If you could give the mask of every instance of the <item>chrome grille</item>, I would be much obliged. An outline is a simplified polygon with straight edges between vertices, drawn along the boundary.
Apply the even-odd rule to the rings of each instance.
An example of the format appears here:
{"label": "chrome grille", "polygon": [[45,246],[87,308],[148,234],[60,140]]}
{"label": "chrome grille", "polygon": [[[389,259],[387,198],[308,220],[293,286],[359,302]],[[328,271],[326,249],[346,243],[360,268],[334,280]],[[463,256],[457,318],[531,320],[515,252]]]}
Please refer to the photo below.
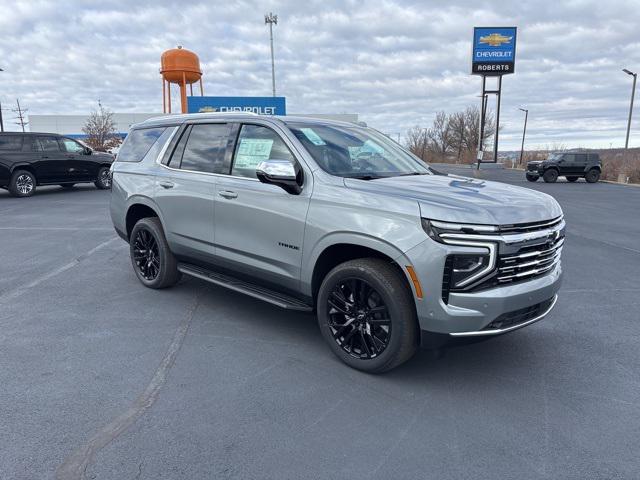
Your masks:
{"label": "chrome grille", "polygon": [[532,246],[524,247],[515,254],[501,256],[498,258],[497,283],[502,284],[528,279],[545,274],[553,270],[560,260],[564,239],[565,238],[561,237],[542,244]]}

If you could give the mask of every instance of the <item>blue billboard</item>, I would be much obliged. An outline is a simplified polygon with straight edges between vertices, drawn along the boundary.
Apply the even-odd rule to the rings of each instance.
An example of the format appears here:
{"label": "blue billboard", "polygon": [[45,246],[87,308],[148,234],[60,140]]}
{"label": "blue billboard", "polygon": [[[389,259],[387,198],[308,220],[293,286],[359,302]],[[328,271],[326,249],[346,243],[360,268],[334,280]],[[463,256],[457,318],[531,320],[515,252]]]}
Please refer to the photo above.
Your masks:
{"label": "blue billboard", "polygon": [[188,111],[190,113],[223,112],[250,112],[265,115],[286,115],[286,104],[285,97],[234,97],[191,96],[187,97]]}
{"label": "blue billboard", "polygon": [[474,27],[472,59],[472,73],[483,75],[501,75],[514,73],[515,69],[516,37],[517,31],[517,27]]}

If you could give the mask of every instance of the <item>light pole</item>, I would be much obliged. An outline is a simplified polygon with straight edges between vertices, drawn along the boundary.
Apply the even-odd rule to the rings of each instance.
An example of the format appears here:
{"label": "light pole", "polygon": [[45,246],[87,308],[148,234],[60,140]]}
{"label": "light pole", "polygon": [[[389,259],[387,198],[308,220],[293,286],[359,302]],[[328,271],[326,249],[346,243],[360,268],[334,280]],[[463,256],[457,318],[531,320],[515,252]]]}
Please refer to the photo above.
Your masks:
{"label": "light pole", "polygon": [[275,75],[274,51],[273,42],[273,24],[277,25],[278,19],[277,15],[274,15],[270,12],[269,14],[265,14],[265,24],[269,24],[270,34],[271,59],[272,75],[272,94],[274,98],[276,96]]}
{"label": "light pole", "polygon": [[[3,118],[2,114],[2,110],[1,101],[0,104],[0,132],[4,132]],[[0,70],[0,72],[2,72],[4,71],[1,67]]]}
{"label": "light pole", "polygon": [[524,127],[523,129],[522,142],[520,155],[520,159],[519,163],[521,167],[523,163],[523,156],[524,146],[526,131],[528,115],[528,109],[518,108],[525,113]]}
{"label": "light pole", "polygon": [[632,72],[627,69],[623,69],[622,71],[629,75],[633,76],[633,82],[631,98],[629,113],[627,131],[626,135],[625,148],[625,152],[628,148],[632,116],[633,108],[637,77],[637,73]]}

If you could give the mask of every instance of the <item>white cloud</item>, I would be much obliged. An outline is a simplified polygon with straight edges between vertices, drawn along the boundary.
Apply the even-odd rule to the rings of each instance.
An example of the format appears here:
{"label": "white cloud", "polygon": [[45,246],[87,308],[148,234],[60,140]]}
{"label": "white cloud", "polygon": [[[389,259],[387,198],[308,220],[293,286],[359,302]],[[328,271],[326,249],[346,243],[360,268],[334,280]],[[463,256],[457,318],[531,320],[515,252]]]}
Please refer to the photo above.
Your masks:
{"label": "white cloud", "polygon": [[[114,111],[161,111],[160,52],[180,44],[200,55],[206,95],[270,95],[269,35],[262,16],[271,10],[280,17],[275,30],[277,90],[287,98],[289,112],[356,112],[369,124],[391,134],[402,133],[414,124],[428,125],[437,110],[454,111],[479,101],[480,78],[469,75],[471,34],[474,25],[518,25],[517,74],[504,77],[501,139],[503,148],[518,148],[522,125],[521,105],[529,108],[528,145],[563,142],[568,145],[595,146],[621,145],[624,139],[631,80],[620,68],[640,69],[640,37],[636,27],[640,21],[637,2],[609,1],[605,7],[599,1],[536,1],[479,3],[465,0],[447,2],[361,1],[281,1],[265,2],[223,1],[183,2],[139,1],[1,1],[0,51],[0,98],[5,109],[18,97],[31,113],[86,113],[100,100]],[[640,133],[632,137],[632,144],[640,146]],[[632,128],[639,130],[640,120],[637,115]],[[10,113],[5,111],[5,123],[10,123]]]}

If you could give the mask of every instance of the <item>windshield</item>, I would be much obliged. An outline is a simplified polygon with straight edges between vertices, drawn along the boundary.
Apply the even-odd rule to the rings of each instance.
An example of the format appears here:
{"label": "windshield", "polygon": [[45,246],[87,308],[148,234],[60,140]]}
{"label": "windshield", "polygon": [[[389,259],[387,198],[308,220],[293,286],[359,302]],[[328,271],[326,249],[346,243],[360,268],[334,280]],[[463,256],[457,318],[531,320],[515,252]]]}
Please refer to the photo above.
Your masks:
{"label": "windshield", "polygon": [[553,153],[548,156],[547,160],[557,160],[561,159],[563,154],[561,153]]}
{"label": "windshield", "polygon": [[316,124],[287,124],[291,130],[301,142],[321,168],[330,174],[343,177],[358,178],[369,180],[373,179],[404,175],[418,175],[431,173],[428,167],[397,144],[382,134],[370,128]]}

